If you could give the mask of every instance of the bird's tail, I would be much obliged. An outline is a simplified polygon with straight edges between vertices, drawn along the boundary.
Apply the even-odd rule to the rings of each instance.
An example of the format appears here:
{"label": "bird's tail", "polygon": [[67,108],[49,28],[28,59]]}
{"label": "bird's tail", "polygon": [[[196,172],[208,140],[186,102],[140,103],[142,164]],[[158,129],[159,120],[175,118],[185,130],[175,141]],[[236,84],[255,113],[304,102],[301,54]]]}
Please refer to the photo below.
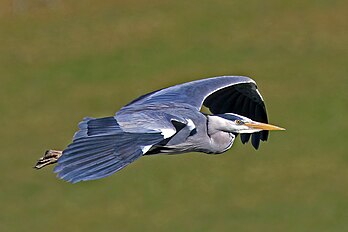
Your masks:
{"label": "bird's tail", "polygon": [[75,135],[71,144],[63,151],[62,156],[59,157],[57,166],[54,168],[54,172],[57,173],[58,177],[65,180],[73,183],[77,182],[102,178],[110,175],[116,172],[143,155],[150,147],[163,139],[163,136],[159,133],[146,134],[142,133],[127,133],[122,130],[114,117],[96,118],[85,118],[79,125],[80,130]]}

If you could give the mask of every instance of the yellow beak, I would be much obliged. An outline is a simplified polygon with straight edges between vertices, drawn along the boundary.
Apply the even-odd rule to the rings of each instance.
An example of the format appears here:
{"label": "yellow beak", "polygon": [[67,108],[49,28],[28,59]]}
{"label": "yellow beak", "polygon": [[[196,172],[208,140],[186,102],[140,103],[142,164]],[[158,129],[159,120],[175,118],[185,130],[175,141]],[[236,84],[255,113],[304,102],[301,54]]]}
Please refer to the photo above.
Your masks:
{"label": "yellow beak", "polygon": [[285,129],[280,127],[268,124],[256,122],[251,122],[253,123],[245,123],[246,126],[257,129],[266,130],[285,130]]}

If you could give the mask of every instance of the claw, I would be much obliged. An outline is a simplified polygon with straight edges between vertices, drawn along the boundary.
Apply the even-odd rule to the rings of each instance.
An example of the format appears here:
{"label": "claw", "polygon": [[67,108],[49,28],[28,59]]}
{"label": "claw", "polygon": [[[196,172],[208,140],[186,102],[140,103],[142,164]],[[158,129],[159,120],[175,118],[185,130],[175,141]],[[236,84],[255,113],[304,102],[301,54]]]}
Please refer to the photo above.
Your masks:
{"label": "claw", "polygon": [[40,169],[48,165],[56,163],[58,159],[62,154],[62,151],[54,150],[47,150],[44,155],[44,156],[39,159],[34,167],[34,168],[39,169]]}

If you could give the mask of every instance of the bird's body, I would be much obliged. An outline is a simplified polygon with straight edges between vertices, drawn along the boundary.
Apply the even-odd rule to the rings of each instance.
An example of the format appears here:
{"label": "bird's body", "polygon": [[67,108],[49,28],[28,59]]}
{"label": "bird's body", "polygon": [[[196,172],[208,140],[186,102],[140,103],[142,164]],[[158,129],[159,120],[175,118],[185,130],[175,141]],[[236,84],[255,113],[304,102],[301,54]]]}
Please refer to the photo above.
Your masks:
{"label": "bird's body", "polygon": [[[85,118],[79,125],[80,130],[75,133],[72,143],[58,157],[58,164],[55,168],[58,177],[73,182],[96,179],[110,175],[126,166],[143,155],[164,154],[176,154],[190,152],[201,152],[211,154],[217,154],[225,152],[232,146],[237,134],[241,134],[242,143],[247,143],[252,133],[252,144],[257,149],[261,140],[265,141],[268,137],[268,130],[281,130],[281,128],[266,124],[268,120],[264,103],[254,81],[248,77],[236,76],[223,76],[190,82],[163,89],[141,96],[122,108],[114,116],[103,118]],[[54,162],[50,153],[39,161],[38,168]],[[206,106],[213,114],[207,114],[200,112],[202,105]]]}
{"label": "bird's body", "polygon": [[191,152],[201,152],[211,154],[220,154],[227,150],[232,144],[235,137],[232,133],[222,131],[214,130],[213,123],[220,119],[219,118],[204,114],[191,108],[175,108],[162,113],[165,113],[171,115],[181,114],[187,122],[186,124],[173,121],[176,132],[174,135],[166,139],[149,150],[146,154],[156,154],[160,153],[171,154],[175,154]]}

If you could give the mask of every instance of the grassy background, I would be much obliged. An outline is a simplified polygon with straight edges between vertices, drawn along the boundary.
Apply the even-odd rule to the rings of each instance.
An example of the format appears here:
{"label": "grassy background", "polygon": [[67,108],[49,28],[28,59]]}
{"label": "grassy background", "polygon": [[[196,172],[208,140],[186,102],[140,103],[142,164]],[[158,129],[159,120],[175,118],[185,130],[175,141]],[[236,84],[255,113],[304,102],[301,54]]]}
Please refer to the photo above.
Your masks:
{"label": "grassy background", "polygon": [[[243,1],[239,0],[189,1],[132,0],[128,1],[9,0],[0,2],[0,148],[0,207],[0,231],[273,231],[348,231],[348,150],[345,141],[347,137],[348,31],[348,1],[336,0]],[[220,156],[193,154],[178,156],[157,156],[142,158],[116,175],[100,180],[72,185],[56,179],[50,167],[38,172],[31,168],[44,150],[50,148],[63,149],[70,141],[79,121],[86,115],[96,117],[113,115],[120,107],[139,95],[169,85],[222,74],[248,75],[256,80],[267,103],[270,121],[288,129],[283,133],[272,133],[269,142],[262,144],[260,150],[254,151],[250,145],[244,146],[238,141],[230,151]]]}

